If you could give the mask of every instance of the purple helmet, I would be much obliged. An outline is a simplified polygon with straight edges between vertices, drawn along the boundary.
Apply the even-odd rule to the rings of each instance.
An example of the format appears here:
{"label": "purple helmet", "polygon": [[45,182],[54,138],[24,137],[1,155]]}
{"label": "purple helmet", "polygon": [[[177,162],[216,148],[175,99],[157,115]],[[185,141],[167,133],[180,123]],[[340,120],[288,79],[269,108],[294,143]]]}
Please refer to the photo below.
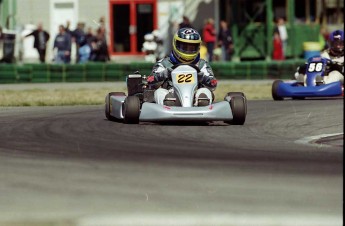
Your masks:
{"label": "purple helmet", "polygon": [[330,53],[335,56],[340,56],[344,55],[344,32],[341,30],[335,30],[330,34],[329,39]]}

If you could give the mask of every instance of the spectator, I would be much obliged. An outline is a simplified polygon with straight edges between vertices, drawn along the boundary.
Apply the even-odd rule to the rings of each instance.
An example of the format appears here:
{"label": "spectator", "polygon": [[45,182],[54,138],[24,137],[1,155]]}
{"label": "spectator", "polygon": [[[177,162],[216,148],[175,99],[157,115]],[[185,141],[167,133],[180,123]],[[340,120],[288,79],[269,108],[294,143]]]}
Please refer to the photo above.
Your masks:
{"label": "spectator", "polygon": [[77,25],[77,27],[72,33],[72,37],[74,40],[76,44],[76,63],[80,62],[79,61],[79,50],[82,40],[84,43],[85,39],[85,35],[84,28],[85,27],[84,23],[80,23],[80,21]]}
{"label": "spectator", "polygon": [[221,46],[222,52],[222,58],[220,58],[224,61],[229,61],[231,60],[231,56],[233,52],[233,42],[230,30],[226,21],[221,21],[220,24],[220,30],[218,36],[218,41]]}
{"label": "spectator", "polygon": [[283,55],[285,58],[286,54],[286,49],[287,45],[288,35],[286,27],[284,18],[280,17],[277,20],[277,24],[275,30],[276,31],[278,31],[282,42],[283,48]]}
{"label": "spectator", "polygon": [[33,47],[37,49],[39,55],[39,59],[41,63],[45,63],[46,53],[47,43],[50,37],[49,33],[43,29],[43,27],[41,23],[39,23],[36,30],[33,31],[29,34],[23,37],[25,38],[29,36],[33,36],[34,38],[34,45]]}
{"label": "spectator", "polygon": [[105,30],[104,27],[100,27],[97,32],[97,36],[96,37],[97,39],[95,47],[95,52],[94,59],[92,60],[98,61],[105,62],[110,60],[109,52],[108,51],[108,47],[105,34]]}
{"label": "spectator", "polygon": [[88,43],[89,44],[93,43],[91,42],[96,42],[96,38],[94,34],[93,35],[93,31],[92,27],[88,27],[86,34],[85,33],[86,40]]}
{"label": "spectator", "polygon": [[183,16],[183,20],[179,25],[179,29],[184,28],[193,28],[193,27],[190,22],[189,18],[187,16]]}
{"label": "spectator", "polygon": [[79,44],[80,46],[78,50],[78,59],[79,59],[78,63],[82,64],[83,63],[87,63],[89,60],[91,56],[91,50],[92,52],[91,46],[87,41],[86,37],[84,36],[82,37],[81,38]]}
{"label": "spectator", "polygon": [[272,55],[273,60],[284,60],[283,50],[283,46],[282,41],[281,39],[278,31],[275,31],[273,37],[273,57]]}
{"label": "spectator", "polygon": [[70,34],[66,32],[65,27],[62,25],[60,25],[59,28],[59,32],[55,39],[53,49],[57,48],[57,53],[55,59],[56,63],[70,63],[71,51],[71,38]]}
{"label": "spectator", "polygon": [[208,55],[208,61],[211,62],[212,62],[213,56],[213,52],[216,39],[216,32],[214,26],[214,21],[212,18],[208,18],[210,19],[207,19],[206,23],[203,29],[203,37],[204,41],[206,44]]}
{"label": "spectator", "polygon": [[66,21],[65,32],[66,32],[72,36],[72,31],[70,30],[70,26],[71,22],[68,20]]}
{"label": "spectator", "polygon": [[100,29],[104,29],[104,31],[106,27],[105,24],[105,17],[103,16],[101,16],[99,20],[99,27]]}

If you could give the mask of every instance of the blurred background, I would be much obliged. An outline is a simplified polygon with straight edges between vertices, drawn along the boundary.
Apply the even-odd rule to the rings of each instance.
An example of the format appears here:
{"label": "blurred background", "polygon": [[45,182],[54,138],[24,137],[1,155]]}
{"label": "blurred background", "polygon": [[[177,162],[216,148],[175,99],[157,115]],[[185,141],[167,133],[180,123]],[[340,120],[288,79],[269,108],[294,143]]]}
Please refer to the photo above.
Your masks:
{"label": "blurred background", "polygon": [[282,17],[286,19],[286,24],[289,40],[286,53],[287,58],[303,57],[303,42],[312,41],[318,41],[318,32],[325,34],[337,28],[343,28],[343,1],[339,0],[211,0],[123,0],[119,1],[115,0],[30,0],[0,0],[0,25],[4,34],[16,34],[14,56],[17,61],[34,62],[38,60],[38,53],[33,47],[33,37],[29,37],[23,41],[19,37],[24,35],[35,29],[40,22],[50,35],[49,48],[47,48],[47,61],[53,59],[52,51],[54,37],[58,34],[58,25],[65,25],[71,30],[75,30],[80,22],[85,33],[89,30],[95,30],[100,26],[105,26],[109,53],[112,60],[131,59],[143,60],[142,48],[145,34],[158,30],[159,39],[163,40],[164,54],[168,54],[170,50],[171,38],[184,16],[188,17],[193,27],[201,31],[206,18],[211,18],[215,19],[215,28],[219,33],[219,22],[224,19],[229,25],[234,43],[234,49],[233,60],[259,59],[270,59],[272,49],[272,36],[275,18]]}
{"label": "blurred background", "polygon": [[[343,29],[344,23],[344,2],[340,0],[183,0],[31,0],[0,0],[0,62],[14,64],[35,64],[42,63],[51,65],[60,63],[56,60],[58,48],[54,47],[54,43],[59,37],[59,26],[63,27],[70,36],[71,48],[70,59],[62,63],[74,65],[82,63],[95,62],[118,64],[127,64],[137,62],[146,62],[151,64],[143,64],[132,67],[122,66],[111,68],[112,76],[116,79],[133,70],[141,69],[148,73],[152,67],[152,63],[170,53],[172,37],[180,26],[190,26],[199,31],[203,38],[203,30],[210,19],[213,20],[213,25],[216,32],[216,39],[211,59],[214,70],[220,74],[219,78],[238,75],[242,78],[255,78],[253,71],[262,71],[258,78],[264,78],[290,74],[300,62],[327,47],[328,34],[335,29]],[[39,37],[33,34],[39,27],[49,34],[49,39],[45,41],[46,48],[42,57],[34,43]],[[226,29],[229,46],[227,50],[228,56],[224,58],[224,42],[220,36],[223,24]],[[281,56],[277,56],[276,42],[274,34],[282,28],[283,32],[278,39],[283,47]],[[55,71],[53,67],[39,68],[23,68],[18,71]],[[203,44],[201,52],[201,58],[207,58],[210,54]],[[17,71],[10,74],[10,69],[6,68],[8,76],[18,76],[23,73]],[[51,81],[50,74],[42,75],[48,77],[36,81]],[[70,69],[75,71],[88,69],[83,66]],[[88,81],[86,71],[80,81]],[[103,75],[102,80],[113,80]],[[218,66],[217,62],[230,64]],[[104,70],[103,74],[107,74],[106,67],[102,66]],[[251,62],[248,67],[242,62]],[[287,65],[285,69],[280,69],[281,65]],[[56,70],[65,72],[65,68]],[[242,63],[237,70],[238,62]],[[36,75],[30,75],[29,80]],[[64,76],[61,81],[67,81]]]}

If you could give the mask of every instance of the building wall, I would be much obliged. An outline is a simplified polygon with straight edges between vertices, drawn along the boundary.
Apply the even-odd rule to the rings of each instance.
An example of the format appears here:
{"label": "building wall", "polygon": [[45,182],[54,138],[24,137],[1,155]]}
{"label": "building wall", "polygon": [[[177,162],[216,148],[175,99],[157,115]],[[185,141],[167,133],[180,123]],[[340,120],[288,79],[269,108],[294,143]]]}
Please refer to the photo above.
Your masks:
{"label": "building wall", "polygon": [[40,21],[43,25],[43,27],[47,29],[50,28],[50,16],[49,6],[50,2],[46,0],[28,0],[22,1],[22,0],[17,3],[17,26],[22,26],[28,24],[32,24],[37,25]]}
{"label": "building wall", "polygon": [[107,25],[109,22],[109,5],[108,0],[79,0],[79,20],[80,22],[84,22],[87,28],[88,27],[90,26],[96,29],[97,25],[94,21],[98,22],[99,18],[104,15]]}
{"label": "building wall", "polygon": [[[17,25],[23,27],[26,25],[36,25],[41,22],[44,28],[51,34],[50,47],[47,53],[47,61],[49,62],[53,57],[52,49],[53,41],[57,32],[57,27],[52,25],[54,22],[52,18],[52,5],[54,2],[73,1],[77,3],[77,21],[73,21],[70,29],[74,29],[77,22],[81,22],[85,23],[85,28],[91,27],[95,29],[99,26],[97,25],[99,18],[103,16],[105,17],[106,26],[109,30],[109,0],[27,0],[17,0]],[[203,23],[206,18],[215,16],[215,10],[214,3],[219,0],[190,0],[186,1],[180,0],[157,0],[157,8],[158,28],[163,36],[163,40],[166,40],[165,45],[165,49],[167,54],[169,53],[171,44],[171,37],[175,32],[179,23],[182,21],[182,16],[186,15],[190,17],[191,21],[197,30],[201,31]],[[24,57],[33,58],[38,58],[36,51],[32,47],[33,40],[28,39],[25,40],[24,47],[25,52]],[[61,17],[61,24],[66,24],[66,19]],[[108,40],[110,41],[109,33],[108,31]]]}

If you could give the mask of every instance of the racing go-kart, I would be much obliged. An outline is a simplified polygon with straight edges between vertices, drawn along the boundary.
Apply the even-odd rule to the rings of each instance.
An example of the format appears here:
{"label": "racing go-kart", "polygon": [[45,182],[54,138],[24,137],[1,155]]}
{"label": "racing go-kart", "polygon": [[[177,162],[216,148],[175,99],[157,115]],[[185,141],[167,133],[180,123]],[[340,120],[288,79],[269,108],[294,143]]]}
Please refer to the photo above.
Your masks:
{"label": "racing go-kart", "polygon": [[304,82],[300,82],[295,80],[284,82],[281,80],[275,80],[272,85],[272,96],[274,100],[282,100],[286,97],[289,97],[293,99],[303,99],[307,97],[326,97],[339,96],[343,94],[343,87],[340,81],[334,82],[327,84],[323,84],[324,76],[327,76],[328,73],[327,66],[332,63],[330,59],[324,58],[319,56],[315,56],[308,59],[306,67],[306,77]]}
{"label": "racing go-kart", "polygon": [[[195,93],[199,86],[197,74],[200,71],[199,68],[193,65],[182,64],[176,65],[172,68],[171,75],[170,84],[174,90],[174,97],[165,98],[164,105],[155,103],[154,98],[154,90],[148,82],[146,76],[142,76],[139,72],[126,76],[128,96],[123,92],[111,92],[105,96],[105,114],[107,119],[113,121],[122,121],[129,124],[135,124],[146,121],[151,122],[178,121],[223,121],[228,124],[243,125],[245,121],[247,112],[247,103],[245,95],[241,92],[230,92],[225,96],[224,101],[214,102],[205,106],[194,106],[195,98]],[[199,98],[199,101],[203,101],[203,98]],[[207,97],[208,103],[210,102]]]}

